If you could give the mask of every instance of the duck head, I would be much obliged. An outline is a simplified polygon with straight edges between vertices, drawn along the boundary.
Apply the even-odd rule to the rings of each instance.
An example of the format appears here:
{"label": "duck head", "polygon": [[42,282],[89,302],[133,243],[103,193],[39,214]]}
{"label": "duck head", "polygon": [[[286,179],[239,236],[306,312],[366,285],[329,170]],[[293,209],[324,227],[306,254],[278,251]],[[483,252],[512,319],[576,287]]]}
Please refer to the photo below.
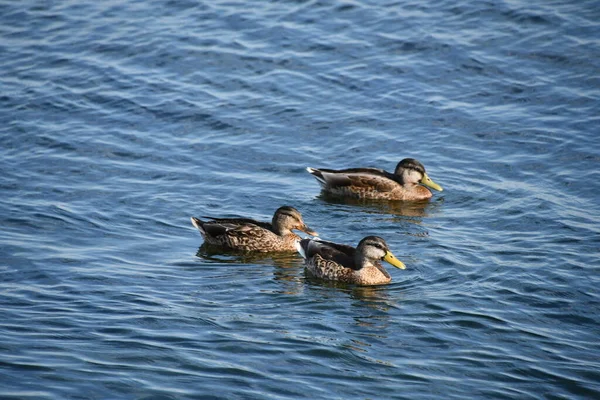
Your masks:
{"label": "duck head", "polygon": [[409,158],[405,158],[397,164],[394,174],[400,177],[404,185],[405,184],[413,185],[420,184],[438,191],[443,191],[442,187],[436,183],[428,176],[422,163],[415,159]]}
{"label": "duck head", "polygon": [[405,265],[392,254],[388,247],[387,243],[381,237],[375,236],[367,236],[359,242],[355,255],[355,261],[357,265],[363,267],[369,264],[375,264],[381,260],[385,261],[394,266],[400,269],[406,269]]}
{"label": "duck head", "polygon": [[289,206],[283,206],[276,210],[272,220],[272,225],[276,233],[282,236],[291,233],[291,230],[300,230],[312,236],[318,236],[317,232],[311,229],[305,224],[299,211],[293,207]]}

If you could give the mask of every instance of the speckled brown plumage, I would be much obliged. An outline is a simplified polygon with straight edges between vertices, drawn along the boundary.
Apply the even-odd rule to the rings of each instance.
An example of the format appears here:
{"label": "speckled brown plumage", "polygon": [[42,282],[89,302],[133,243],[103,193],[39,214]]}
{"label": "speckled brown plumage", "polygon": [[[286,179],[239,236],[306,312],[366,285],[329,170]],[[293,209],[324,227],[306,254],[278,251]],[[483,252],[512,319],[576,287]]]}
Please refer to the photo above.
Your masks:
{"label": "speckled brown plumage", "polygon": [[221,246],[225,248],[234,250],[267,252],[274,251],[292,251],[296,249],[295,245],[301,238],[291,231],[294,229],[300,230],[314,236],[318,235],[304,224],[301,214],[294,207],[284,206],[276,210],[271,223],[262,222],[246,218],[221,218],[203,217],[211,220],[205,221],[198,218],[192,217],[192,224],[199,230],[207,244]]}
{"label": "speckled brown plumage", "polygon": [[356,249],[350,246],[324,241],[308,239],[301,240],[297,246],[300,253],[305,259],[305,268],[314,277],[332,281],[362,285],[374,285],[385,284],[391,282],[391,277],[379,261],[384,259],[400,269],[405,268],[403,263],[395,258],[382,238],[375,236],[369,236],[361,240]]}
{"label": "speckled brown plumage", "polygon": [[399,162],[393,174],[381,169],[371,168],[352,168],[340,170],[307,168],[308,172],[315,177],[325,192],[338,196],[369,199],[392,200],[423,200],[432,197],[431,191],[420,185],[425,185],[440,191],[443,189],[429,178],[423,165],[417,160],[408,158]]}

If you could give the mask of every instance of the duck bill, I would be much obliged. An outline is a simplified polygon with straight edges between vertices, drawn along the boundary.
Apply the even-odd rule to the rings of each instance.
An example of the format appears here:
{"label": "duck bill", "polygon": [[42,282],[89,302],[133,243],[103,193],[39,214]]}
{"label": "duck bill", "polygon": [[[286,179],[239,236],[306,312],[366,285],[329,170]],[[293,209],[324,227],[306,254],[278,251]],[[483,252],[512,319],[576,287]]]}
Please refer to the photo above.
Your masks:
{"label": "duck bill", "polygon": [[298,228],[298,229],[308,234],[309,235],[317,237],[320,235],[315,231],[311,229],[306,225],[304,225]]}
{"label": "duck bill", "polygon": [[428,187],[438,191],[443,191],[443,188],[432,180],[431,179],[426,173],[425,173],[423,177],[420,181],[421,184]]}
{"label": "duck bill", "polygon": [[404,269],[406,268],[405,264],[396,258],[392,253],[388,251],[384,257],[383,260],[396,267],[400,269]]}

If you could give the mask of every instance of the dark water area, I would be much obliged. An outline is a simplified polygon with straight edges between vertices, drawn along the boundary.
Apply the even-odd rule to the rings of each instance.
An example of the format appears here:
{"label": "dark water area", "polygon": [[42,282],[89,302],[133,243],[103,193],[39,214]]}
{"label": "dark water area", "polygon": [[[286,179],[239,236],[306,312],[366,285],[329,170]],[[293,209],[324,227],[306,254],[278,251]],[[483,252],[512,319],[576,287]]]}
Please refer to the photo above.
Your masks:
{"label": "dark water area", "polygon": [[[96,2],[0,0],[0,399],[153,399],[438,398],[553,399],[600,398],[600,46],[600,1],[260,1],[146,1]],[[334,285],[307,277],[298,254],[234,255],[205,250],[189,216],[244,216],[268,221],[281,204],[295,206],[324,239],[353,244],[368,235],[381,235],[408,269],[387,268],[394,281],[374,288]],[[404,157],[418,158],[444,190],[425,203],[343,201],[323,196],[305,167],[339,168],[369,166],[391,170]]]}

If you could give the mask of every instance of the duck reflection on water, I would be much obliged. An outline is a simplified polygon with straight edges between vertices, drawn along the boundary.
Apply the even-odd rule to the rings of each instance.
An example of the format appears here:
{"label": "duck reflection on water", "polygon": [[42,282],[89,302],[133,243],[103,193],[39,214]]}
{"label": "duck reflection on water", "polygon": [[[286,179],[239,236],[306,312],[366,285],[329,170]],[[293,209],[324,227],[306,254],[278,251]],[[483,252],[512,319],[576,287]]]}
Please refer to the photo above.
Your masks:
{"label": "duck reflection on water", "polygon": [[316,198],[330,204],[345,205],[361,207],[363,212],[369,213],[386,214],[403,217],[427,217],[438,208],[442,205],[444,201],[443,196],[433,201],[428,200],[412,201],[387,201],[367,199],[361,199],[337,196],[322,191]]}

